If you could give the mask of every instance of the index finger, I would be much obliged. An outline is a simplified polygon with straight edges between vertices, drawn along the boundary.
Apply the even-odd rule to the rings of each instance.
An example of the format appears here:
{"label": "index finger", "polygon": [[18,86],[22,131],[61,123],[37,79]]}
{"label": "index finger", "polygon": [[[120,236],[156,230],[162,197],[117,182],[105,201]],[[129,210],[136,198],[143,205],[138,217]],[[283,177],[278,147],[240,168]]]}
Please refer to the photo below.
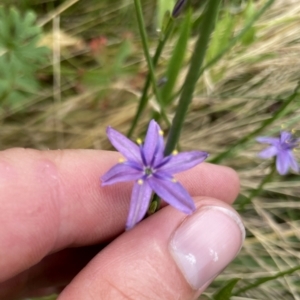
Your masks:
{"label": "index finger", "polygon": [[[37,263],[46,255],[66,247],[72,247],[93,244],[105,241],[114,237],[123,231],[128,212],[132,183],[123,183],[101,188],[99,179],[105,172],[117,162],[120,155],[115,152],[88,150],[42,151],[23,149],[13,149],[0,152],[0,203],[1,207],[0,216],[0,257],[5,258],[0,260],[0,282],[7,279]],[[217,198],[229,203],[234,200],[238,192],[238,178],[234,171],[228,168],[204,163],[188,171],[178,175],[178,178],[192,196],[199,196],[203,195]]]}

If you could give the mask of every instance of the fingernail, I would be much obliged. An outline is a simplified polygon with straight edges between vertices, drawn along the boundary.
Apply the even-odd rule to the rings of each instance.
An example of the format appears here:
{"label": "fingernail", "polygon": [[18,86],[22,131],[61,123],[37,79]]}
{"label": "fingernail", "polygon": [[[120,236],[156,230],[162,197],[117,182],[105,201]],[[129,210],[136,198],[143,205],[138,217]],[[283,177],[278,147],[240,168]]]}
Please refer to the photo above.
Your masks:
{"label": "fingernail", "polygon": [[172,256],[184,276],[193,289],[198,290],[206,283],[212,279],[222,271],[235,257],[238,253],[242,245],[245,235],[245,229],[238,215],[229,209],[219,206],[206,206],[201,208],[198,212],[187,218],[176,230],[170,242],[169,248]]}

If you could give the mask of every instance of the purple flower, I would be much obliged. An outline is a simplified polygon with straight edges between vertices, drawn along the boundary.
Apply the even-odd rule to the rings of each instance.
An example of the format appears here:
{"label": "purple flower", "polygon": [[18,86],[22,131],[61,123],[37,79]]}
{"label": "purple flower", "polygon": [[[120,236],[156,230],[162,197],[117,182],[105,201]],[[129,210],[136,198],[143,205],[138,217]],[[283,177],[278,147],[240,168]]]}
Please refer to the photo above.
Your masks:
{"label": "purple flower", "polygon": [[299,139],[295,139],[290,132],[282,131],[279,138],[267,137],[257,137],[257,141],[261,143],[266,143],[271,145],[271,146],[260,152],[259,155],[262,158],[270,158],[276,156],[276,166],[277,170],[280,175],[286,175],[290,167],[292,169],[298,173],[299,171],[299,166],[295,158],[293,153],[293,149],[297,147],[299,143]]}
{"label": "purple flower", "polygon": [[164,156],[164,146],[163,133],[158,124],[153,119],[149,125],[144,144],[141,140],[137,141],[138,145],[134,143],[122,134],[110,127],[107,128],[107,135],[112,144],[127,160],[121,159],[119,164],[114,166],[101,178],[102,182],[102,186],[113,184],[118,182],[135,181],[131,197],[129,213],[126,225],[126,229],[130,229],[137,223],[142,220],[148,209],[153,191],[171,205],[183,212],[190,215],[195,209],[194,202],[188,193],[180,183],[176,181],[173,175],[191,168],[204,161],[208,156],[207,152],[197,151],[178,153],[175,150],[172,155]]}
{"label": "purple flower", "polygon": [[172,12],[172,17],[175,18],[179,16],[184,7],[186,3],[186,0],[178,0],[175,5]]}

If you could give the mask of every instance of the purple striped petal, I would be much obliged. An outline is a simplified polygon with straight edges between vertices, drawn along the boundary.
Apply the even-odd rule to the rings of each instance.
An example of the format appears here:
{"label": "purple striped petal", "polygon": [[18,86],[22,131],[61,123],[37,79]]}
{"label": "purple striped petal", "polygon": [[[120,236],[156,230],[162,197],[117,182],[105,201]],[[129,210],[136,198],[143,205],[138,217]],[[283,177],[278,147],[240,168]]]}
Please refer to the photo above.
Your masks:
{"label": "purple striped petal", "polygon": [[181,184],[176,181],[173,181],[171,177],[163,179],[158,178],[154,176],[148,179],[148,181],[150,186],[158,196],[165,200],[168,203],[177,209],[187,214],[191,214],[195,209],[195,205],[192,199],[188,193]]}
{"label": "purple striped petal", "polygon": [[139,147],[125,136],[109,126],[107,129],[107,135],[110,141],[115,148],[128,160],[136,161],[141,163],[141,158],[140,151]]}
{"label": "purple striped petal", "polygon": [[163,133],[160,129],[159,134],[156,147],[154,154],[153,161],[152,159],[151,165],[154,166],[161,163],[161,162],[164,158],[164,149],[165,147],[164,142]]}
{"label": "purple striped petal", "polygon": [[279,138],[269,137],[257,137],[256,140],[257,142],[270,144],[275,145],[279,143],[280,141],[280,139]]}
{"label": "purple striped petal", "polygon": [[273,146],[269,147],[260,152],[258,155],[260,158],[267,159],[272,157],[276,155],[277,155],[278,151],[277,147]]}
{"label": "purple striped petal", "polygon": [[153,120],[151,120],[149,124],[143,147],[143,150],[147,165],[149,166],[154,159],[154,155],[157,150],[158,145],[158,140],[160,135],[159,133],[161,130],[158,124]]}
{"label": "purple striped petal", "polygon": [[143,175],[142,171],[133,168],[125,162],[126,163],[120,163],[112,167],[108,172],[103,175],[101,179],[102,183],[102,186],[108,185],[120,182],[124,182],[129,181],[136,180],[142,177]]}
{"label": "purple striped petal", "polygon": [[286,131],[282,131],[280,135],[280,139],[281,143],[284,143],[290,141],[292,139],[292,135],[291,133]]}
{"label": "purple striped petal", "polygon": [[299,164],[298,164],[296,159],[292,151],[290,151],[288,152],[289,160],[289,164],[292,169],[293,170],[297,173],[299,173]]}
{"label": "purple striped petal", "polygon": [[205,160],[208,156],[208,152],[198,151],[191,151],[189,152],[185,152],[174,155],[172,155],[170,160],[164,165],[160,168],[161,171],[166,172],[171,174],[175,174],[189,169],[199,164]]}
{"label": "purple striped petal", "polygon": [[289,156],[287,152],[285,151],[280,151],[277,155],[276,163],[276,167],[278,172],[280,175],[284,175],[287,174],[289,168],[290,162]]}
{"label": "purple striped petal", "polygon": [[147,210],[149,206],[150,200],[152,193],[152,191],[150,187],[147,182],[148,181],[143,181],[141,184],[137,182],[134,185],[132,193],[129,211],[129,213],[126,224],[126,230],[128,230],[135,226],[138,222],[140,222],[145,215]]}

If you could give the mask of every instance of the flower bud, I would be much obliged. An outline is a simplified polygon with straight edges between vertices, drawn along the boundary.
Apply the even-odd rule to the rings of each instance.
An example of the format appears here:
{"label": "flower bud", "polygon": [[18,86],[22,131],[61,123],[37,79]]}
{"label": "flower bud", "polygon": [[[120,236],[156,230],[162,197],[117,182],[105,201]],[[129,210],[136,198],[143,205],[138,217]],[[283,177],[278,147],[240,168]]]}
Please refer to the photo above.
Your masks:
{"label": "flower bud", "polygon": [[174,7],[173,11],[172,12],[172,17],[175,18],[179,16],[182,11],[184,7],[186,2],[188,1],[184,0],[178,0]]}

